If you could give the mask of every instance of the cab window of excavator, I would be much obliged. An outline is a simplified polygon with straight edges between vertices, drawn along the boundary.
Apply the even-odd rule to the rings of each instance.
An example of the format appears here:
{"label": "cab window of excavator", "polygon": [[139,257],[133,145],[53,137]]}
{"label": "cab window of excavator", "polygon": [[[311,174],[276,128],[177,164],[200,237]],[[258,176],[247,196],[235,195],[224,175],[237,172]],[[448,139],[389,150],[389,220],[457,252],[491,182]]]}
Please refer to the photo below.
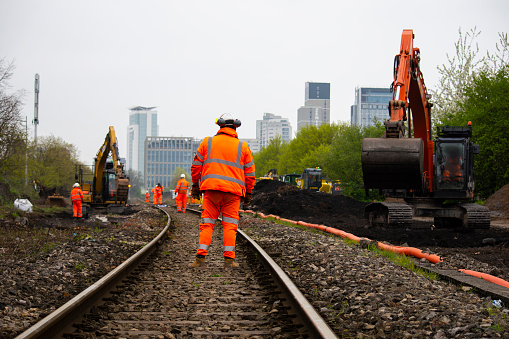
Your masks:
{"label": "cab window of excavator", "polygon": [[441,143],[437,150],[437,175],[439,180],[438,184],[440,189],[462,189],[464,186],[464,145],[461,143]]}

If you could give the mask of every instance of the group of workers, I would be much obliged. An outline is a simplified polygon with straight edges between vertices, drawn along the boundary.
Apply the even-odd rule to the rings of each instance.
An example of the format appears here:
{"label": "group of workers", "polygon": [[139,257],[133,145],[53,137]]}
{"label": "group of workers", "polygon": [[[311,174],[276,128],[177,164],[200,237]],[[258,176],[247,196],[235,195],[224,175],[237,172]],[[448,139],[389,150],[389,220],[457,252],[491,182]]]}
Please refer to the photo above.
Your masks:
{"label": "group of workers", "polygon": [[[153,204],[155,205],[160,204],[158,205],[162,204],[162,200],[164,191],[164,187],[159,183],[151,190],[153,194]],[[148,191],[145,193],[146,201],[147,202],[149,202],[150,193]]]}
{"label": "group of workers", "polygon": [[[199,242],[195,260],[189,266],[193,268],[205,268],[205,261],[212,239],[214,224],[222,213],[224,268],[236,268],[240,266],[235,261],[235,247],[237,230],[239,225],[239,211],[241,203],[245,206],[250,204],[252,192],[255,184],[255,166],[252,153],[247,143],[239,140],[236,130],[242,123],[227,112],[215,121],[220,128],[214,136],[204,138],[198,148],[191,166],[191,177],[192,182],[191,195],[193,199],[201,200],[203,209],[201,214]],[[176,195],[177,212],[185,213],[186,209],[189,184],[185,177],[182,173],[174,191]],[[83,194],[77,182],[71,193],[71,198],[73,205],[73,217],[82,218],[82,208]],[[152,190],[153,196],[153,204],[161,204],[164,190],[159,182]],[[150,194],[146,192],[146,202],[149,202]]]}

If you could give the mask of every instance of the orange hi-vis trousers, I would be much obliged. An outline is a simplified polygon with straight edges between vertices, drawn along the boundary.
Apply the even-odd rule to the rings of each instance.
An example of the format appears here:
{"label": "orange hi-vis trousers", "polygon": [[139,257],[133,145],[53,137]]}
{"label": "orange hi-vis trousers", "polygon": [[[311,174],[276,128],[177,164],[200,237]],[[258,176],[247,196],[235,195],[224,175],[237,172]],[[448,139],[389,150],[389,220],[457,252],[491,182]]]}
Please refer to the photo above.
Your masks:
{"label": "orange hi-vis trousers", "polygon": [[73,217],[83,218],[82,217],[82,201],[80,200],[74,200],[73,202],[72,200],[73,206]]}
{"label": "orange hi-vis trousers", "polygon": [[153,196],[153,203],[154,205],[158,204],[158,197],[155,193]]}
{"label": "orange hi-vis trousers", "polygon": [[235,249],[236,237],[239,221],[239,209],[241,200],[240,196],[231,193],[211,190],[205,190],[203,196],[203,210],[201,216],[199,244],[197,255],[201,255],[206,256],[212,240],[213,229],[216,221],[220,213],[222,213],[223,239],[223,257],[235,258]]}
{"label": "orange hi-vis trousers", "polygon": [[186,209],[187,201],[187,192],[185,193],[179,193],[176,198],[177,211],[185,213]]}

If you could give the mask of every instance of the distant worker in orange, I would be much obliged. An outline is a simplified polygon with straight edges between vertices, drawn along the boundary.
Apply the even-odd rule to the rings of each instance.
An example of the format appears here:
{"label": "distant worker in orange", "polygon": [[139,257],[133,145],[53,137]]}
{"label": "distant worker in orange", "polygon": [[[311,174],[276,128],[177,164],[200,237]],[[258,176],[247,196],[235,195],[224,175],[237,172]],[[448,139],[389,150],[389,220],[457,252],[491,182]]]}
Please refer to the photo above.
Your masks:
{"label": "distant worker in orange", "polygon": [[148,203],[149,202],[150,194],[148,191],[145,193],[146,202]]}
{"label": "distant worker in orange", "polygon": [[73,218],[81,218],[83,217],[82,210],[82,204],[84,197],[82,190],[80,189],[80,185],[77,183],[75,183],[71,192],[71,199],[73,206]]}
{"label": "distant worker in orange", "polygon": [[155,195],[157,196],[156,200],[157,204],[162,204],[162,199],[164,191],[164,189],[159,182],[155,188],[154,187],[155,191]]}
{"label": "distant worker in orange", "polygon": [[156,193],[156,189],[154,187],[151,191],[153,195],[153,203],[155,206],[158,202],[158,198]]}
{"label": "distant worker in orange", "polygon": [[187,196],[189,187],[189,183],[187,182],[185,178],[185,174],[181,174],[175,190],[174,192],[177,194],[176,201],[177,208],[177,212],[180,212],[185,213],[186,209],[187,201]]}
{"label": "distant worker in orange", "polygon": [[217,218],[222,212],[224,268],[235,268],[239,266],[235,261],[235,251],[236,235],[239,223],[239,210],[242,200],[245,206],[250,204],[252,191],[255,184],[255,166],[252,153],[247,143],[239,140],[236,130],[242,123],[227,112],[215,121],[221,127],[215,136],[205,138],[199,146],[191,166],[192,182],[192,195],[193,199],[199,199],[203,191],[203,210],[201,216],[199,244],[195,260],[189,267],[196,268],[205,267],[205,258],[212,240],[213,229]]}
{"label": "distant worker in orange", "polygon": [[445,161],[445,168],[443,172],[444,181],[454,182],[458,182],[458,183],[462,182],[462,173],[461,169],[462,159],[459,149],[453,147]]}

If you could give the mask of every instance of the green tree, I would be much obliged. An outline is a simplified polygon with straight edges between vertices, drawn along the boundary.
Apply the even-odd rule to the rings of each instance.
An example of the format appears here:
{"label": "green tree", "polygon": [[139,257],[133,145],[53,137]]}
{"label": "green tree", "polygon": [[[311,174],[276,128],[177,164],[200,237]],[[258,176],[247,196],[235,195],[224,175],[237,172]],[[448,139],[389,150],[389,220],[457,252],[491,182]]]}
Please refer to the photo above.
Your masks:
{"label": "green tree", "polygon": [[25,181],[25,169],[27,146],[27,138],[26,129],[22,124],[26,121],[21,119],[21,115],[23,92],[19,91],[12,93],[8,91],[10,87],[9,81],[13,74],[14,65],[11,61],[8,65],[4,59],[0,59],[0,176],[14,187],[23,185]]}
{"label": "green tree", "polygon": [[339,124],[339,132],[327,152],[322,153],[322,165],[330,180],[340,180],[343,186],[343,194],[362,200],[365,194],[363,186],[363,179],[361,157],[362,139],[368,137],[381,137],[385,127],[380,123],[375,126],[362,127],[346,123]]}
{"label": "green tree", "polygon": [[472,80],[464,89],[465,100],[459,105],[460,111],[455,115],[446,120],[445,123],[451,125],[465,125],[471,120],[473,127],[473,141],[481,146],[481,153],[475,157],[476,183],[476,193],[485,199],[509,182],[509,138],[509,64],[502,68],[494,73],[489,69],[485,69],[474,76]]}
{"label": "green tree", "polygon": [[459,110],[459,106],[464,100],[463,87],[471,82],[472,77],[476,70],[485,63],[486,59],[478,56],[479,49],[475,39],[482,33],[475,28],[463,35],[460,27],[459,32],[459,38],[455,45],[456,54],[452,57],[446,54],[448,63],[437,67],[440,76],[439,83],[436,89],[430,89],[429,91],[432,96],[434,104],[432,118],[432,122],[434,126],[442,124],[445,119],[456,114]]}
{"label": "green tree", "polygon": [[321,155],[329,150],[330,145],[337,136],[339,131],[339,125],[335,123],[323,124],[318,127],[314,126],[307,126],[298,131],[294,139],[289,143],[280,156],[279,170],[280,174],[291,173],[301,173],[306,168],[320,167],[323,168],[325,159]]}
{"label": "green tree", "polygon": [[77,154],[77,150],[74,145],[67,143],[59,137],[51,136],[47,137],[41,137],[37,139],[37,143],[33,143],[29,150],[29,173],[32,179],[36,181],[46,188],[55,188],[59,193],[64,194],[70,191],[75,180],[75,165],[79,163]]}
{"label": "green tree", "polygon": [[268,145],[258,152],[253,155],[255,166],[256,174],[256,178],[265,175],[271,169],[278,169],[278,173],[280,170],[280,157],[283,150],[287,145],[282,141],[282,137],[279,135],[275,135],[277,136],[270,140]]}

